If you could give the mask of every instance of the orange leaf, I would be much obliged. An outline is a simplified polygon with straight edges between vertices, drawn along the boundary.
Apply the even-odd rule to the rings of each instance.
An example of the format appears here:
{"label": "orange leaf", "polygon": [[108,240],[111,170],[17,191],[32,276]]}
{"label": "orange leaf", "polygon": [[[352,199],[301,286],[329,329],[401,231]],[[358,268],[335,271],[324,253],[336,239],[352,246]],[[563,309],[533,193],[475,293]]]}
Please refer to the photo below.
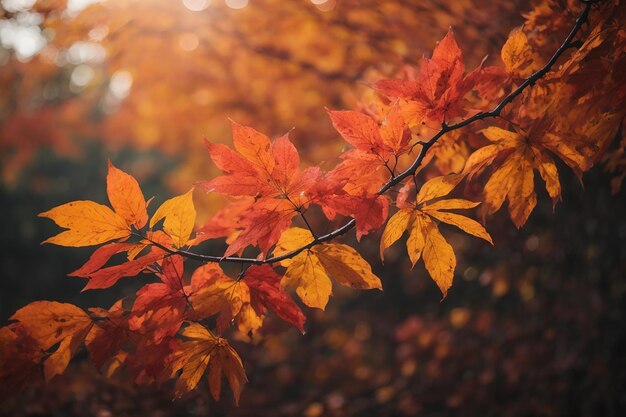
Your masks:
{"label": "orange leaf", "polygon": [[93,323],[90,317],[82,309],[70,304],[45,301],[38,301],[30,304],[17,311],[10,319],[19,321],[28,331],[35,341],[40,345],[42,349],[47,350],[60,343],[57,349],[44,361],[44,373],[46,380],[50,380],[54,376],[62,373],[67,366],[72,356],[83,342]]}
{"label": "orange leaf", "polygon": [[112,206],[117,214],[124,218],[128,225],[133,225],[139,230],[147,223],[148,217],[146,209],[146,202],[142,192],[135,178],[117,168],[109,161],[108,163],[107,186],[107,193]]}
{"label": "orange leaf", "polygon": [[39,214],[39,217],[48,217],[61,227],[69,229],[44,241],[43,243],[52,243],[57,245],[77,247],[97,245],[111,240],[129,237],[131,231],[125,220],[106,206],[87,200],[81,200],[68,203]]}

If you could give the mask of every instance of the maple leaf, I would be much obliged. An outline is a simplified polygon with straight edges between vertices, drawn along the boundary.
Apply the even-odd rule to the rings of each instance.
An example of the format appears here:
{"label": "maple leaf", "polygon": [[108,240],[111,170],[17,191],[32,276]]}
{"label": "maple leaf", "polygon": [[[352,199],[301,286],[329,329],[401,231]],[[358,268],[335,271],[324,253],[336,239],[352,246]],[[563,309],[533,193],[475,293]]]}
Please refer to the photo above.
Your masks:
{"label": "maple leaf", "polygon": [[462,199],[439,199],[450,193],[460,182],[465,177],[461,174],[436,177],[426,182],[420,189],[416,197],[413,207],[403,208],[393,215],[389,220],[383,232],[380,243],[380,254],[382,260],[384,251],[401,237],[405,230],[410,230],[406,245],[413,268],[421,257],[429,274],[441,290],[444,298],[452,284],[456,260],[453,249],[440,232],[434,219],[457,227],[467,233],[483,239],[493,244],[492,239],[483,226],[474,220],[455,213],[441,210],[471,209],[481,204]]}
{"label": "maple leaf", "polygon": [[[346,245],[337,243],[324,243],[303,251],[294,257],[281,262],[287,269],[281,284],[293,287],[300,298],[308,306],[324,310],[332,291],[332,284],[330,277],[342,285],[358,289],[382,289],[382,285],[379,279],[372,273],[369,264],[352,248]],[[279,256],[297,249],[313,241],[313,237],[309,231],[301,228],[292,228],[284,231],[274,250],[274,255]]]}
{"label": "maple leaf", "polygon": [[161,265],[161,273],[156,274],[163,282],[148,284],[139,289],[131,311],[134,316],[129,319],[129,329],[138,330],[143,329],[158,345],[164,338],[174,336],[182,324],[185,316],[185,310],[187,303],[187,297],[183,280],[183,258],[179,255],[172,255],[164,259]]}
{"label": "maple leaf", "polygon": [[175,395],[179,397],[195,388],[208,367],[208,381],[211,394],[215,400],[220,400],[222,374],[225,376],[231,388],[236,404],[238,404],[243,385],[248,381],[240,357],[225,339],[216,336],[199,323],[192,322],[180,334],[189,340],[182,343],[179,350],[172,355],[171,362],[168,369],[171,376],[181,369],[183,370],[176,383],[175,390]]}
{"label": "maple leaf", "polygon": [[499,210],[505,199],[508,199],[510,218],[519,229],[526,221],[538,201],[534,187],[534,170],[536,169],[545,183],[547,191],[555,205],[560,198],[560,184],[556,165],[549,151],[559,156],[581,178],[582,172],[590,168],[591,163],[571,144],[552,133],[548,132],[541,121],[535,121],[527,133],[523,130],[510,131],[493,126],[481,131],[491,144],[478,149],[468,159],[464,171],[472,177],[479,174],[488,166],[495,162],[496,166],[484,188],[484,201],[483,210],[489,215]]}
{"label": "maple leaf", "polygon": [[380,164],[384,165],[388,163],[392,157],[396,158],[408,151],[410,147],[409,143],[411,135],[400,113],[400,108],[395,102],[388,110],[380,124],[374,117],[358,111],[333,111],[326,109],[334,127],[347,142],[359,151],[376,156]]}
{"label": "maple leaf", "polygon": [[10,319],[18,321],[24,327],[43,350],[47,350],[58,344],[57,348],[44,362],[44,376],[47,381],[65,370],[71,358],[83,341],[93,325],[91,317],[81,309],[70,304],[46,301],[36,301],[18,310]]}
{"label": "maple leaf", "polygon": [[247,210],[242,210],[240,221],[241,232],[233,241],[227,250],[225,256],[233,255],[249,245],[258,245],[263,253],[267,252],[276,241],[284,229],[288,227],[292,218],[311,203],[311,198],[307,194],[319,178],[320,170],[316,167],[299,171],[300,159],[298,153],[286,134],[272,142],[267,136],[253,129],[231,121],[235,151],[224,145],[206,143],[211,159],[226,175],[220,176],[212,180],[199,183],[200,187],[206,191],[216,191],[222,194],[238,197],[245,196],[254,197]]}
{"label": "maple leaf", "polygon": [[438,125],[455,117],[466,115],[464,96],[475,87],[477,81],[476,77],[464,77],[465,68],[462,53],[455,40],[452,31],[450,29],[446,35],[435,48],[431,59],[424,58],[415,79],[407,80],[381,80],[373,84],[378,92],[392,100],[399,100],[399,104],[402,110],[402,115],[409,125],[416,125],[424,121]]}
{"label": "maple leaf", "polygon": [[185,194],[168,199],[159,207],[150,220],[149,228],[153,228],[155,224],[164,218],[163,229],[172,238],[172,242],[175,247],[179,248],[188,244],[189,239],[194,227],[196,218],[196,211],[193,202],[193,188]]}

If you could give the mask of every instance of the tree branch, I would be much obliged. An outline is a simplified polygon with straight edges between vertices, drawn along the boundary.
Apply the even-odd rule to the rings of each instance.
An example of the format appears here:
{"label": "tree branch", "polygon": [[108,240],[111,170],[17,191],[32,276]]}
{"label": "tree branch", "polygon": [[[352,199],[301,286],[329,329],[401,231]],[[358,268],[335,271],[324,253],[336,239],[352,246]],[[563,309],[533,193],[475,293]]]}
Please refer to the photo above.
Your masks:
{"label": "tree branch", "polygon": [[[499,117],[502,110],[523,92],[527,88],[533,85],[550,71],[558,59],[567,49],[579,46],[572,42],[573,39],[587,20],[592,7],[599,0],[583,0],[585,6],[565,40],[544,66],[529,76],[514,90],[506,96],[490,111],[478,113],[455,124],[448,125],[443,123],[441,128],[429,141],[421,143],[422,147],[418,155],[411,165],[404,171],[396,176],[392,176],[377,192],[378,196],[382,195],[394,186],[400,183],[408,177],[414,175],[421,164],[430,148],[447,133],[464,127],[484,119]],[[257,265],[277,263],[295,257],[300,253],[322,243],[330,241],[348,232],[355,227],[356,223],[355,219],[351,219],[342,226],[327,234],[317,237],[309,243],[297,249],[279,256],[275,256],[263,259],[235,257],[223,257],[198,254],[184,250],[174,250],[166,247],[156,242],[151,242],[156,246],[172,254],[177,254],[187,258],[204,262],[237,263]]]}

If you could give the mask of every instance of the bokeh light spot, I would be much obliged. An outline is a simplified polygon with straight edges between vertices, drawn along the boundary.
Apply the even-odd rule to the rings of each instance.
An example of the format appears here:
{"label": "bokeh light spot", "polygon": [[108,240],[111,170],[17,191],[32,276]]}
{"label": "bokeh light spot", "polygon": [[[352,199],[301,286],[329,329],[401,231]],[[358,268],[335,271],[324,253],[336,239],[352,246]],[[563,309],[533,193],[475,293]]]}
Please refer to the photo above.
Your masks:
{"label": "bokeh light spot", "polygon": [[206,9],[207,9],[210,4],[210,0],[183,0],[183,4],[188,10],[196,12],[198,11],[202,11]]}
{"label": "bokeh light spot", "polygon": [[226,5],[230,8],[235,9],[241,9],[245,8],[248,4],[248,0],[225,0]]}

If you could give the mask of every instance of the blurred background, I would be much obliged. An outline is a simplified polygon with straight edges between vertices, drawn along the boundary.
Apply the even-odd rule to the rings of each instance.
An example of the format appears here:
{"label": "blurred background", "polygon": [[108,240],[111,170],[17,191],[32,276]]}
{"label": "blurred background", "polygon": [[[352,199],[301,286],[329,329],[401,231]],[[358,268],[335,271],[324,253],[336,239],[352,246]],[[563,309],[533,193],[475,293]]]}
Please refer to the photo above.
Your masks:
{"label": "blurred background", "polygon": [[[138,284],[127,278],[110,290],[80,293],[83,281],[65,276],[86,261],[92,249],[71,249],[38,244],[57,231],[56,225],[35,216],[51,207],[80,198],[106,203],[105,180],[107,158],[138,178],[146,196],[166,198],[218,173],[204,150],[203,139],[230,144],[229,117],[275,137],[296,126],[291,134],[305,162],[331,169],[345,144],[332,128],[323,108],[353,108],[375,78],[395,73],[403,64],[416,64],[452,26],[470,69],[488,55],[488,62],[497,63],[501,44],[531,6],[526,1],[368,0],[68,0],[0,0],[0,319],[4,325],[13,312],[31,301],[42,299],[105,307],[122,296],[134,294]],[[395,245],[383,266],[377,258],[378,236],[366,237],[358,247],[382,279],[385,292],[355,292],[337,288],[326,312],[309,311],[306,336],[293,329],[269,333],[258,345],[234,342],[250,378],[237,409],[227,392],[216,404],[204,384],[189,397],[172,403],[171,386],[137,388],[121,378],[106,380],[80,357],[51,385],[34,387],[0,408],[0,414],[15,416],[178,416],[182,415],[283,416],[435,416],[620,415],[626,404],[626,201],[624,193],[611,195],[610,178],[599,166],[586,175],[584,188],[564,166],[559,167],[564,199],[555,209],[545,194],[523,229],[518,231],[502,211],[487,222],[496,247],[444,228],[459,258],[454,285],[445,301],[419,264],[413,271],[401,245]],[[200,219],[206,219],[221,204],[214,197],[195,193]],[[224,247],[217,244],[207,250],[217,254]]]}

